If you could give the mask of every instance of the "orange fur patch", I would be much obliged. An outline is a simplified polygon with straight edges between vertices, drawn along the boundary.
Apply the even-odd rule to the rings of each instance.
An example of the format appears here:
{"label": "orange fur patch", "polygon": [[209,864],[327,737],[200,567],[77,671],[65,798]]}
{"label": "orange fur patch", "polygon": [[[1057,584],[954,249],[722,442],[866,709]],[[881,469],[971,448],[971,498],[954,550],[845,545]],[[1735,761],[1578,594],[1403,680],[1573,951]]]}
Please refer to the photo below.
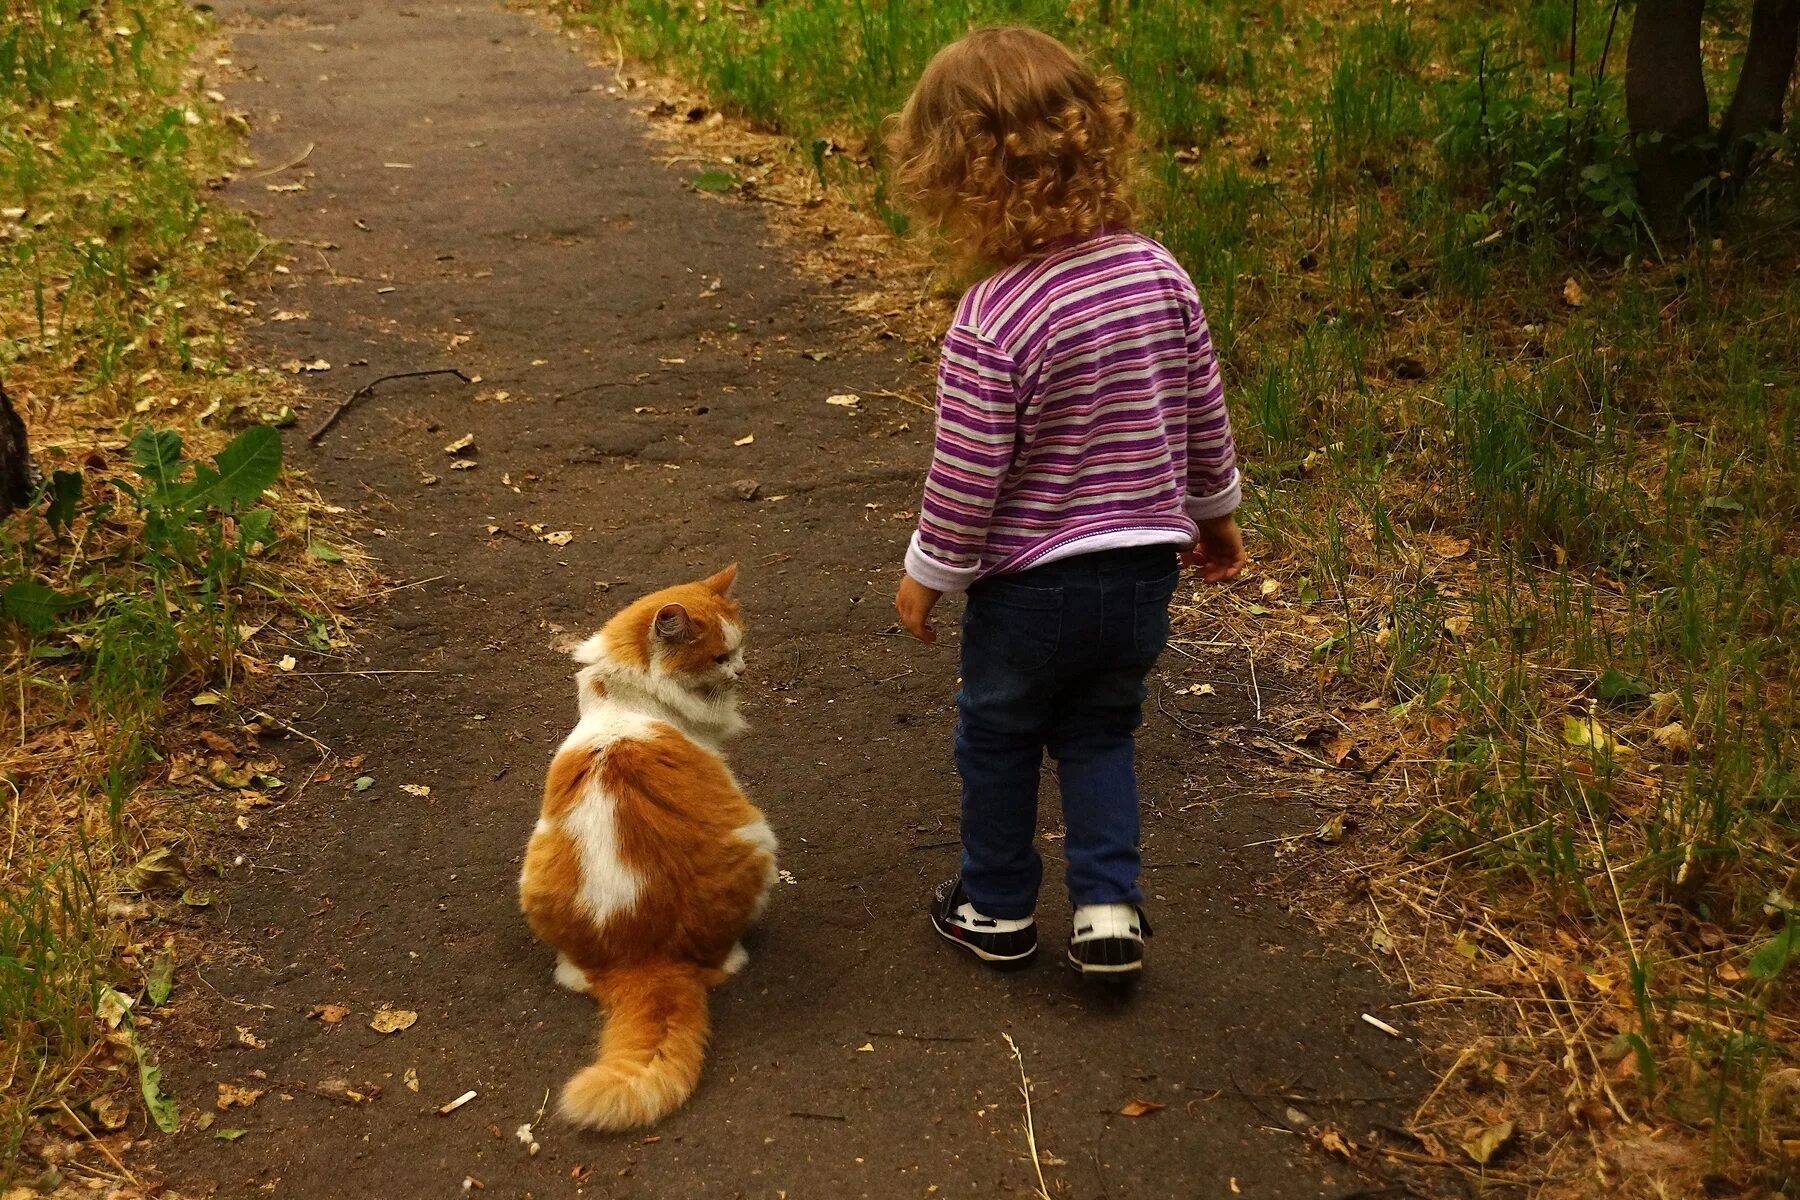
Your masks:
{"label": "orange fur patch", "polygon": [[[608,622],[602,632],[606,652],[618,662],[640,669],[649,669],[654,652],[667,670],[693,676],[713,669],[719,657],[729,652],[723,623],[728,622],[742,628],[741,609],[728,593],[738,573],[734,565],[704,580],[665,589],[636,600]],[[685,612],[691,627],[685,638],[669,644],[654,633],[657,614],[669,605],[677,605]]]}

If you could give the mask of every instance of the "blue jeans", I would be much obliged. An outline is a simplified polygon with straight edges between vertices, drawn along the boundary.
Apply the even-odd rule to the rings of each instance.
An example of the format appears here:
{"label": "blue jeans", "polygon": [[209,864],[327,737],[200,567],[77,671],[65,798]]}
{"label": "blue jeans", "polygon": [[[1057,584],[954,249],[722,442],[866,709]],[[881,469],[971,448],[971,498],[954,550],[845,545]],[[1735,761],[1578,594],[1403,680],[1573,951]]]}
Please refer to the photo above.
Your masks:
{"label": "blue jeans", "polygon": [[1066,833],[1067,888],[1072,904],[1140,903],[1139,803],[1132,744],[1146,694],[1145,679],[1168,640],[1169,604],[1180,574],[1172,545],[1100,551],[981,581],[970,589],[963,619],[962,673],[955,755],[962,783],[962,881],[974,906],[988,916],[1019,919],[1033,914],[1043,868],[1036,845],[1039,770],[1046,750],[1057,764]]}

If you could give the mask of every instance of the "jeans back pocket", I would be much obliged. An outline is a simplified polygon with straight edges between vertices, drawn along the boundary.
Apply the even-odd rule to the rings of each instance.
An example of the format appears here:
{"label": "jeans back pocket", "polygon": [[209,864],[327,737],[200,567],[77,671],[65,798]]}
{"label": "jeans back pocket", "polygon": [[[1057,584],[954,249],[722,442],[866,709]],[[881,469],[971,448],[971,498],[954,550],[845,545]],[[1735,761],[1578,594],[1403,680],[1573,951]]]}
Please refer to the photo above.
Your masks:
{"label": "jeans back pocket", "polygon": [[1055,661],[1061,643],[1064,603],[1063,590],[1059,587],[1034,587],[1001,579],[986,581],[970,591],[964,617],[964,653],[994,660],[1017,672],[1041,671]]}
{"label": "jeans back pocket", "polygon": [[1137,582],[1135,588],[1134,631],[1135,649],[1140,663],[1146,666],[1152,665],[1166,647],[1170,632],[1170,602],[1181,577],[1178,569],[1162,578]]}

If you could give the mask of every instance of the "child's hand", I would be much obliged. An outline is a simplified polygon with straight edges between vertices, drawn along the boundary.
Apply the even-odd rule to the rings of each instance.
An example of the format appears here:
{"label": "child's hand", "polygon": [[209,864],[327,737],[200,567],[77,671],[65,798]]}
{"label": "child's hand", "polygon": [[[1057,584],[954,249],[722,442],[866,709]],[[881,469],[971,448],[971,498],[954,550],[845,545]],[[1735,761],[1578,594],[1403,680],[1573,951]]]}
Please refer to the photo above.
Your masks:
{"label": "child's hand", "polygon": [[1199,569],[1203,579],[1209,582],[1220,582],[1236,577],[1242,569],[1246,560],[1241,531],[1232,515],[1198,522],[1199,536],[1196,545],[1182,554],[1182,562]]}
{"label": "child's hand", "polygon": [[895,606],[904,628],[915,637],[928,645],[935,644],[935,631],[929,620],[932,609],[942,596],[941,592],[922,585],[909,576],[904,576],[897,592]]}

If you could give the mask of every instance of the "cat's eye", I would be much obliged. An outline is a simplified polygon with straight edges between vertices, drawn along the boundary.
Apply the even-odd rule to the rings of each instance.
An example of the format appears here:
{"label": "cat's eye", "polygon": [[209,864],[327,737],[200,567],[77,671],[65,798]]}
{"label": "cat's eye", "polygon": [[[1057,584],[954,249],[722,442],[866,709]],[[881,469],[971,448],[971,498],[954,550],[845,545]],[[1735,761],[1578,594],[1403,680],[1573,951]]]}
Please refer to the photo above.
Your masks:
{"label": "cat's eye", "polygon": [[715,657],[715,663],[721,665],[726,664],[731,657],[729,653],[721,654]]}

